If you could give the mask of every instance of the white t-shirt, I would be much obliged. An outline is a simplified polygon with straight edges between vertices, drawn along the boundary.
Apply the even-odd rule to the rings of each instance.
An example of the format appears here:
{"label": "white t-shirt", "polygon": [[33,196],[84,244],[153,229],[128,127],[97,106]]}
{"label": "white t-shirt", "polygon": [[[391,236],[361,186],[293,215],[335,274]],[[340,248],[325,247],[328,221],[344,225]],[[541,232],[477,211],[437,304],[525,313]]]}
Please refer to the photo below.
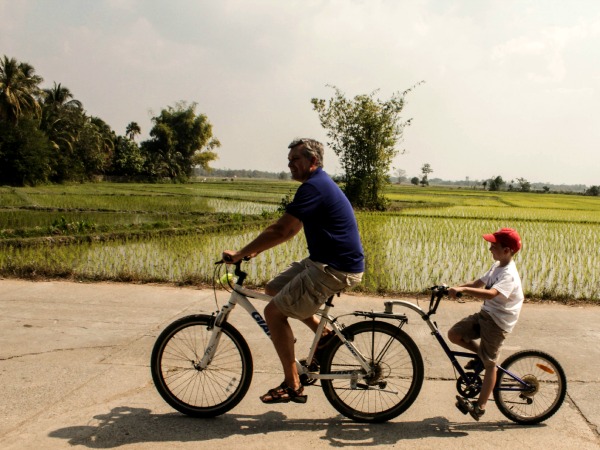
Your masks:
{"label": "white t-shirt", "polygon": [[485,300],[481,309],[489,314],[500,328],[507,332],[511,332],[517,322],[524,299],[521,282],[515,263],[512,261],[504,267],[500,267],[497,260],[487,273],[479,279],[485,284],[486,289],[495,288],[500,294],[489,300]]}

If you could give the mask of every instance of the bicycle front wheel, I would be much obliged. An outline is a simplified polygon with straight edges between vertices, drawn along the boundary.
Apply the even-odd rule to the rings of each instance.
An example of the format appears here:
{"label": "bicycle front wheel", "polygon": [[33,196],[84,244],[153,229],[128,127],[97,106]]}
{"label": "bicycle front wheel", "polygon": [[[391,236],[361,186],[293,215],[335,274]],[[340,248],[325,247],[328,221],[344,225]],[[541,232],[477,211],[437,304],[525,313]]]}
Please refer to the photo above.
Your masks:
{"label": "bicycle front wheel", "polygon": [[336,410],[346,417],[359,422],[384,422],[396,417],[406,410],[416,399],[422,386],[424,375],[423,360],[416,344],[406,333],[390,323],[377,321],[355,323],[344,330],[345,336],[365,359],[372,369],[371,374],[366,374],[346,345],[337,338],[331,345],[324,356],[324,363],[321,368],[321,374],[343,374],[357,373],[358,380],[342,379],[322,379],[322,386],[325,396]]}
{"label": "bicycle front wheel", "polygon": [[493,393],[496,404],[501,413],[509,419],[520,424],[537,424],[549,418],[560,408],[566,395],[567,383],[564,371],[556,359],[546,353],[535,350],[527,350],[510,355],[500,366],[525,382],[527,386],[501,370],[498,370],[496,385]]}
{"label": "bicycle front wheel", "polygon": [[211,325],[213,317],[205,315],[194,315],[181,318],[168,326],[158,337],[151,354],[151,372],[156,389],[166,402],[175,409],[187,415],[204,418],[217,416],[230,410],[240,402],[247,392],[251,382],[253,366],[249,347],[239,332],[229,322],[223,325],[217,349],[211,362],[205,369],[201,369],[198,364],[204,355],[213,329]]}

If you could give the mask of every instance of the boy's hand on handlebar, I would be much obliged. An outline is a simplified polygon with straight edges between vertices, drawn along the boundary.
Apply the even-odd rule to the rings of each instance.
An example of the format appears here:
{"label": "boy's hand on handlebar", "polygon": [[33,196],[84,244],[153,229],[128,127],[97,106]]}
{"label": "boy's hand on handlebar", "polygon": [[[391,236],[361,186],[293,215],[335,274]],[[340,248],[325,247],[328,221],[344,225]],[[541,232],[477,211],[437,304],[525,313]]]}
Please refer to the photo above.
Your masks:
{"label": "boy's hand on handlebar", "polygon": [[464,288],[460,287],[452,287],[448,289],[448,293],[449,297],[454,298],[458,298],[462,297]]}

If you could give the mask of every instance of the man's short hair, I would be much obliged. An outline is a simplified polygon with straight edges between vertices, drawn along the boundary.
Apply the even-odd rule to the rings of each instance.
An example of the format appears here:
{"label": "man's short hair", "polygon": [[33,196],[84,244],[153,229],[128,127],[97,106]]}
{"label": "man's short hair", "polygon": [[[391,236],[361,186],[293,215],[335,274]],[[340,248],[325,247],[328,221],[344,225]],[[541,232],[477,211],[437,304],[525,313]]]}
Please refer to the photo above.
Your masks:
{"label": "man's short hair", "polygon": [[303,139],[296,139],[289,144],[288,148],[291,149],[299,145],[303,145],[302,150],[303,150],[303,154],[306,158],[311,159],[312,157],[316,157],[316,165],[319,167],[323,167],[323,159],[324,149],[323,144],[313,139],[301,138]]}

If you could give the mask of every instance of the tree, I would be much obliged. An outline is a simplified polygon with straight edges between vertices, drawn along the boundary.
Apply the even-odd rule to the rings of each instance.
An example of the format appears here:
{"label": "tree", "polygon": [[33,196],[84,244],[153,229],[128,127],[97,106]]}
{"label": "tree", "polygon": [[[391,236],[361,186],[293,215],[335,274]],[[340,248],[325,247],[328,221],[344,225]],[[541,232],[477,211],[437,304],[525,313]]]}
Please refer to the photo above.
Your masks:
{"label": "tree", "polygon": [[406,170],[400,168],[396,168],[394,172],[396,176],[398,184],[407,181],[406,172]]}
{"label": "tree", "polygon": [[94,145],[94,141],[98,142],[94,135],[94,131],[80,101],[75,99],[69,88],[55,82],[52,88],[44,89],[41,96],[42,100],[42,119],[39,127],[46,133],[53,145],[54,151],[51,180],[55,182],[74,181],[85,181],[91,177],[88,171],[92,161],[96,159],[96,155],[88,154],[97,152],[97,145]]}
{"label": "tree", "polygon": [[176,181],[185,181],[191,176],[194,164],[209,170],[209,163],[217,158],[217,154],[213,150],[220,147],[220,142],[212,135],[212,126],[205,115],[195,113],[196,104],[187,105],[184,101],[173,106],[163,109],[160,115],[152,119],[154,125],[150,133],[151,139],[141,143],[142,152],[145,158],[145,172],[148,177],[155,180],[166,178]]}
{"label": "tree", "polygon": [[82,103],[76,99],[70,90],[61,84],[55,82],[52,88],[44,89],[42,93],[42,118],[40,127],[47,135],[53,144],[55,154],[53,159],[51,181],[60,182],[71,180],[82,181],[92,179],[105,173],[109,167],[112,159],[116,135],[109,125],[97,117],[90,117],[85,113]]}
{"label": "tree", "polygon": [[524,178],[517,178],[517,183],[518,183],[520,187],[520,191],[525,192],[530,192],[531,190],[531,183]]}
{"label": "tree", "polygon": [[23,118],[16,124],[0,120],[0,184],[19,186],[40,184],[48,181],[51,173],[51,166],[53,146],[45,134],[37,127],[37,121],[31,118]]}
{"label": "tree", "polygon": [[396,145],[401,140],[404,128],[410,124],[410,119],[402,122],[400,114],[404,106],[404,98],[411,89],[399,94],[394,94],[391,99],[385,102],[374,98],[376,91],[368,95],[360,95],[348,100],[344,93],[334,86],[335,95],[328,100],[313,98],[311,102],[314,110],[318,113],[321,124],[327,131],[328,143],[340,160],[343,170],[344,192],[354,206],[381,210],[386,209],[389,202],[384,196],[385,185],[389,183],[389,169],[392,159],[398,152]]}
{"label": "tree", "polygon": [[503,180],[501,176],[496,176],[498,177],[493,177],[489,180],[488,180],[487,184],[489,191],[497,191],[501,190],[504,185],[506,184],[504,180]]}
{"label": "tree", "polygon": [[119,136],[115,139],[115,144],[111,168],[111,174],[124,177],[135,178],[142,174],[145,160],[138,145],[131,139],[127,137]]}
{"label": "tree", "polygon": [[433,170],[428,162],[422,166],[421,171],[423,175],[422,180],[421,178],[420,184],[423,186],[428,186],[429,184],[428,179],[428,175],[433,172]]}
{"label": "tree", "polygon": [[135,122],[131,122],[127,125],[126,130],[126,135],[131,141],[135,140],[135,136],[141,134],[141,129],[139,125]]}
{"label": "tree", "polygon": [[585,191],[585,195],[592,196],[599,196],[600,194],[600,186],[591,186],[590,188]]}
{"label": "tree", "polygon": [[418,186],[420,181],[419,178],[415,176],[416,177],[411,178],[411,180],[410,180],[413,185]]}
{"label": "tree", "polygon": [[62,84],[54,82],[53,87],[48,89],[43,89],[43,101],[44,105],[47,110],[54,111],[65,108],[69,108],[82,109],[83,107],[82,103],[78,100],[76,100],[70,90],[66,87],[62,86]]}
{"label": "tree", "polygon": [[86,177],[90,179],[97,176],[103,175],[107,170],[111,164],[116,139],[116,135],[109,125],[101,119],[97,117],[87,117],[80,131],[78,142],[78,152],[84,166]]}
{"label": "tree", "polygon": [[37,97],[40,91],[38,85],[44,80],[39,76],[35,75],[33,67],[27,63],[19,63],[15,58],[8,58],[6,55],[0,60],[0,119],[5,120],[13,124],[17,124],[20,118],[31,115],[36,116],[40,114],[40,106],[37,100]]}

